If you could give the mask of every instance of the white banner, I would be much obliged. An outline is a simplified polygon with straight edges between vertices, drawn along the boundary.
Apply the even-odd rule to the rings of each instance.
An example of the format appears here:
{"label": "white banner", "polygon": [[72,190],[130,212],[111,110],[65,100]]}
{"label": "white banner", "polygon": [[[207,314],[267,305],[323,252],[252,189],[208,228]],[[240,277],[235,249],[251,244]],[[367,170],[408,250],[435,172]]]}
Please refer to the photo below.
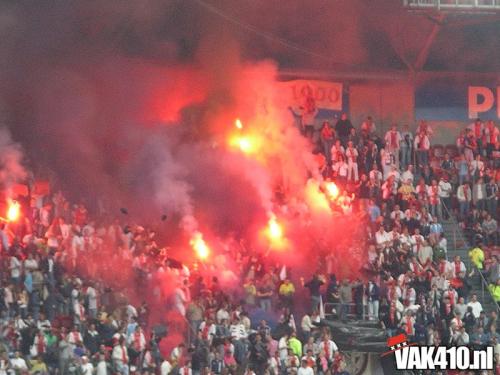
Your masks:
{"label": "white banner", "polygon": [[278,83],[283,90],[283,94],[288,100],[290,106],[295,107],[304,106],[307,98],[313,97],[316,107],[320,109],[326,109],[340,111],[342,110],[342,83],[331,82],[327,81],[305,80],[292,80]]}

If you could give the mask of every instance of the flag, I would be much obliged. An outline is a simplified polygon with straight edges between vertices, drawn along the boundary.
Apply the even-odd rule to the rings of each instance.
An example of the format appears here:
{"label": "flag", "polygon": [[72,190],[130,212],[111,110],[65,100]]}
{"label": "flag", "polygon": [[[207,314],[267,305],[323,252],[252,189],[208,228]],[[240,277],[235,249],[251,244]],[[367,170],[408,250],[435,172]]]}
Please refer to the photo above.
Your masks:
{"label": "flag", "polygon": [[292,329],[295,331],[297,330],[296,327],[295,319],[294,318],[293,314],[290,314],[290,319],[289,323]]}
{"label": "flag", "polygon": [[286,267],[287,266],[283,265],[280,272],[279,276],[281,281],[283,281],[287,278],[287,274]]}
{"label": "flag", "polygon": [[321,294],[320,296],[319,311],[320,320],[321,319],[325,319],[325,315],[324,306]]}

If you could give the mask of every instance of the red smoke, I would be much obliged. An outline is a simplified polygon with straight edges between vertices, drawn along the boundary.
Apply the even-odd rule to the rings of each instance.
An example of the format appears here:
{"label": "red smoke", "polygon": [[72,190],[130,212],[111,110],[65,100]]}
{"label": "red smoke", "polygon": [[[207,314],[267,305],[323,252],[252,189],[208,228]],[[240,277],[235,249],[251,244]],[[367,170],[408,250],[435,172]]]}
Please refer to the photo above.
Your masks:
{"label": "red smoke", "polygon": [[[150,103],[150,110],[147,115],[146,120],[152,122],[172,123],[180,120],[180,114],[183,109],[191,105],[203,102],[206,98],[207,92],[207,88],[201,79],[201,75],[197,75],[194,70],[180,69],[174,73],[176,78],[170,85],[166,87],[162,85],[153,92]],[[168,71],[163,74],[168,77]]]}
{"label": "red smoke", "polygon": [[[240,292],[241,264],[235,257],[247,250],[260,254],[267,267],[287,265],[295,281],[301,275],[307,277],[316,272],[337,272],[339,277],[356,276],[363,259],[363,248],[353,246],[361,236],[362,220],[355,216],[340,216],[334,213],[322,188],[322,181],[309,143],[292,124],[292,117],[277,86],[277,68],[273,62],[241,63],[238,58],[221,52],[227,45],[206,45],[203,63],[164,66],[131,58],[109,57],[73,62],[62,68],[41,64],[25,89],[33,94],[34,133],[39,135],[32,150],[43,150],[44,145],[58,144],[49,154],[51,165],[63,175],[77,197],[91,185],[92,193],[105,200],[110,212],[117,212],[117,207],[126,206],[131,214],[129,220],[154,225],[169,247],[169,255],[192,266],[196,261],[204,277],[217,276],[228,291]],[[167,314],[174,314],[167,308],[179,287],[177,276],[153,268],[148,283],[156,288],[137,287],[137,274],[125,253],[110,248],[96,256],[89,255],[80,267],[93,278],[100,277],[107,284],[124,291],[135,306],[145,298],[160,321],[167,318],[181,328],[184,321]],[[189,243],[198,232],[211,252],[202,263]],[[333,266],[328,270],[319,255],[330,254]],[[158,217],[167,212],[168,221],[159,223]],[[236,118],[240,118],[243,125],[241,129],[234,126]],[[155,292],[145,296],[143,291],[151,289]],[[111,262],[102,263],[107,253]],[[279,202],[277,191],[283,196]]]}

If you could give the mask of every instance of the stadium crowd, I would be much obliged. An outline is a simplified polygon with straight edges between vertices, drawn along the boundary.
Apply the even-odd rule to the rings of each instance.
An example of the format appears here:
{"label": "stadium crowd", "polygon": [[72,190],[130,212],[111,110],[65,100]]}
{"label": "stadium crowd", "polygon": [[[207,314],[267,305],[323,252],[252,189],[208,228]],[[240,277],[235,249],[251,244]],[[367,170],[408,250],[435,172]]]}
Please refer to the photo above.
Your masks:
{"label": "stadium crowd", "polygon": [[[379,323],[389,336],[403,332],[413,341],[430,345],[447,344],[481,347],[493,344],[496,355],[500,354],[497,329],[497,310],[484,311],[476,295],[470,293],[470,280],[481,273],[490,283],[490,292],[500,302],[500,264],[493,252],[499,241],[497,223],[499,146],[497,126],[477,120],[459,136],[456,145],[438,148],[432,141],[433,131],[423,120],[412,133],[407,125],[401,132],[395,124],[386,134],[379,135],[370,117],[356,130],[345,114],[334,124],[325,123],[316,130],[314,103],[309,103],[301,118],[301,130],[312,142],[324,180],[333,180],[346,191],[340,198],[343,212],[354,211],[364,215],[369,228],[367,236],[359,245],[367,251],[367,263],[363,268],[364,280],[339,280],[330,272],[328,253],[311,279],[288,277],[281,267],[270,266],[263,254],[253,254],[242,242],[230,250],[239,265],[240,292],[233,294],[222,288],[217,277],[205,278],[202,271],[175,264],[156,243],[154,231],[137,226],[131,227],[93,217],[82,204],[71,205],[61,193],[45,195],[24,204],[22,220],[4,225],[1,231],[0,346],[0,375],[13,374],[181,374],[324,374],[347,375],[346,362],[329,328],[317,324],[325,314],[343,321],[366,318]],[[164,297],[153,286],[162,274],[171,275],[175,287],[169,301],[172,309],[185,318],[186,341],[179,340],[168,353],[161,349],[161,341],[170,339],[168,332],[156,328],[149,301]],[[469,269],[459,257],[449,257],[442,222],[455,216],[473,245],[470,254],[474,267]],[[102,274],[116,270],[116,264],[131,269],[136,285],[149,285],[153,296],[135,296],[128,289],[120,290],[120,275],[116,275],[116,285]],[[309,294],[308,311],[302,311],[295,299],[304,288]],[[280,205],[293,205],[281,196]],[[275,314],[280,318],[272,322],[267,319]]]}

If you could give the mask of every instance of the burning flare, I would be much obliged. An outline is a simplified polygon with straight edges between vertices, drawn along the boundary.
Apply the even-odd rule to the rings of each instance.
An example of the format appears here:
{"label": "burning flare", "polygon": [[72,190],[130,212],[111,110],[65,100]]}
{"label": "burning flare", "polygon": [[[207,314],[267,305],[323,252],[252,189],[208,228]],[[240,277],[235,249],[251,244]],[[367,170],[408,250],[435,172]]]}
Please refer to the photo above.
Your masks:
{"label": "burning flare", "polygon": [[328,213],[326,214],[331,214],[331,207],[326,195],[320,190],[320,186],[318,182],[311,178],[307,183],[305,188],[304,195],[305,201],[312,213],[319,214]]}
{"label": "burning flare", "polygon": [[339,190],[336,184],[332,181],[329,181],[325,183],[325,187],[326,193],[330,200],[334,201],[337,200],[337,199],[339,195]]}
{"label": "burning flare", "polygon": [[278,240],[282,239],[283,235],[283,231],[282,226],[278,223],[276,218],[274,214],[272,214],[270,220],[269,218],[268,227],[268,234],[270,239],[273,240]]}
{"label": "burning flare", "polygon": [[210,249],[203,239],[203,234],[197,231],[193,235],[193,236],[190,241],[190,244],[194,250],[196,254],[200,260],[204,260],[207,259],[210,253]]}
{"label": "burning flare", "polygon": [[238,117],[234,122],[235,128],[239,130],[237,133],[233,133],[229,140],[229,145],[240,150],[243,153],[247,155],[250,154],[255,154],[257,149],[257,137],[254,135],[249,135],[248,132],[243,132],[243,124]]}
{"label": "burning flare", "polygon": [[251,154],[255,154],[258,148],[256,139],[254,137],[246,135],[237,135],[230,138],[229,145],[237,149],[243,153],[247,155]]}
{"label": "burning flare", "polygon": [[253,149],[253,145],[250,139],[246,137],[242,137],[238,139],[238,145],[241,151],[246,154],[250,153]]}
{"label": "burning flare", "polygon": [[277,219],[274,213],[270,212],[269,215],[269,219],[266,227],[263,232],[268,242],[269,248],[275,250],[283,250],[289,248],[289,242],[285,237],[284,228],[282,224]]}
{"label": "burning flare", "polygon": [[8,221],[12,222],[18,220],[20,216],[20,205],[17,201],[11,200],[8,203],[8,207],[6,216],[7,216]]}
{"label": "burning flare", "polygon": [[236,128],[241,130],[242,128],[243,130],[243,125],[240,119],[238,117],[235,121],[235,126]]}

